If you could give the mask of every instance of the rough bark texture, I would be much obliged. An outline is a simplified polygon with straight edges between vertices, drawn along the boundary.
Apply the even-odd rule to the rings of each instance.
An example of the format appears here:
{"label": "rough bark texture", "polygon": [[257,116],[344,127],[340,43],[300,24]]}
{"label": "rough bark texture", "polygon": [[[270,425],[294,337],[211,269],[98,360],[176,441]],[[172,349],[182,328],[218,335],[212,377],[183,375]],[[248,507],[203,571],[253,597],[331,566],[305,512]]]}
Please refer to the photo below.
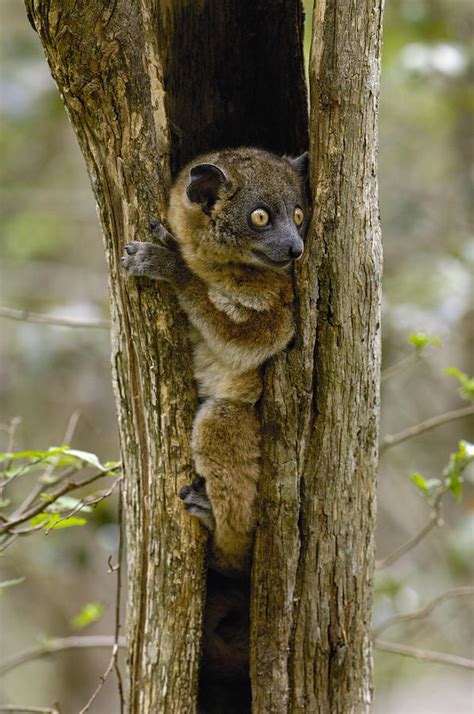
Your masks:
{"label": "rough bark texture", "polygon": [[194,707],[199,657],[203,587],[202,567],[203,537],[197,526],[184,516],[176,492],[193,475],[188,438],[195,407],[185,319],[174,307],[171,292],[146,283],[126,280],[118,262],[128,241],[147,238],[148,218],[164,214],[170,181],[168,125],[164,107],[163,64],[155,30],[157,19],[153,3],[122,1],[107,4],[94,0],[27,1],[29,16],[42,41],[53,74],[84,153],[101,220],[108,263],[112,326],[112,365],[119,420],[121,452],[126,476],[125,507],[129,575],[128,618],[129,712],[191,712]]}
{"label": "rough bark texture", "polygon": [[255,544],[252,615],[252,671],[255,712],[317,712],[324,714],[369,712],[371,693],[371,654],[370,633],[379,401],[381,252],[376,177],[377,113],[381,41],[382,0],[316,0],[310,68],[311,105],[310,134],[313,213],[304,260],[296,275],[298,302],[298,329],[295,348],[277,359],[266,374],[266,389],[262,410],[264,425],[264,472],[260,490],[260,525]]}

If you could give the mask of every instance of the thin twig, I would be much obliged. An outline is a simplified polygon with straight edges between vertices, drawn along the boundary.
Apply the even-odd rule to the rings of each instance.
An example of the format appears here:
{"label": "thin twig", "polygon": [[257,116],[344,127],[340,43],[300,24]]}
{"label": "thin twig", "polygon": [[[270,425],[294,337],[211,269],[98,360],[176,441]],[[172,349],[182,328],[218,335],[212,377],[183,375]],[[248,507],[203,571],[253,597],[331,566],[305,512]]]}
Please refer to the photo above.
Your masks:
{"label": "thin twig", "polygon": [[415,536],[400,546],[388,556],[381,560],[376,561],[375,565],[376,569],[381,569],[389,566],[416,546],[420,541],[424,539],[429,532],[436,527],[439,527],[443,525],[440,512],[442,498],[449,489],[449,485],[445,484],[438,492],[433,502],[431,515],[428,521],[418,532]]}
{"label": "thin twig", "polygon": [[422,649],[396,643],[375,639],[374,644],[376,649],[383,651],[413,658],[420,660],[436,663],[455,666],[468,669],[474,669],[474,660],[454,655],[427,650]]}
{"label": "thin twig", "polygon": [[45,528],[45,535],[48,535],[50,531],[55,529],[59,523],[72,517],[77,513],[81,511],[84,507],[95,506],[113,494],[116,489],[121,483],[122,477],[117,477],[109,489],[100,491],[85,497],[86,498],[80,500],[70,511],[63,513],[59,519],[55,520],[54,524],[49,528]]}
{"label": "thin twig", "polygon": [[421,359],[419,352],[415,351],[410,353],[401,359],[381,372],[381,380],[382,382],[395,376],[403,371],[410,366],[414,365]]}
{"label": "thin twig", "polygon": [[19,310],[1,306],[0,309],[0,317],[4,317],[10,319],[35,323],[74,328],[89,328],[106,330],[110,329],[110,322],[106,320],[96,320],[88,321],[63,318],[50,315],[35,313],[24,310]]}
{"label": "thin twig", "polygon": [[118,650],[118,646],[115,642],[112,649],[112,654],[108,665],[103,675],[100,676],[100,680],[98,685],[96,689],[84,707],[80,710],[79,714],[85,714],[90,708],[96,698],[100,692],[108,677],[114,667],[115,658],[116,658]]}
{"label": "thin twig", "polygon": [[[25,650],[4,660],[0,665],[0,676],[4,675],[8,672],[27,662],[34,660],[60,652],[75,649],[80,649],[109,648],[115,645],[115,636],[73,636],[64,638],[54,638],[34,647]],[[125,647],[125,638],[119,638],[118,647]]]}
{"label": "thin twig", "polygon": [[[12,453],[14,448],[14,444],[16,431],[18,427],[22,420],[21,417],[13,417],[10,422],[6,427],[2,425],[2,429],[8,433],[7,453]],[[2,499],[5,486],[7,482],[3,479],[0,479],[0,499]],[[4,470],[6,471],[11,467],[12,460],[10,460],[5,463]]]}
{"label": "thin twig", "polygon": [[125,703],[124,688],[118,658],[118,648],[120,637],[120,628],[121,630],[120,616],[122,580],[123,544],[123,505],[122,479],[120,479],[120,488],[118,502],[118,519],[119,537],[117,557],[116,578],[115,618],[115,652],[113,660],[115,673],[116,675],[120,706],[120,714],[123,714],[125,707]]}
{"label": "thin twig", "polygon": [[474,405],[465,407],[442,414],[425,420],[419,423],[392,435],[386,435],[381,442],[380,449],[381,452],[389,448],[437,427],[446,423],[474,414]]}
{"label": "thin twig", "polygon": [[[27,510],[42,493],[47,492],[48,486],[57,484],[58,482],[63,481],[70,476],[78,472],[78,468],[74,466],[67,469],[51,484],[43,483],[42,480],[45,474],[39,477],[38,481],[33,486],[30,492],[25,499],[15,511],[10,516],[8,520],[14,520],[27,511]],[[47,504],[42,503],[44,509]]]}
{"label": "thin twig", "polygon": [[474,596],[474,587],[460,587],[452,589],[446,591],[430,601],[423,607],[411,612],[398,614],[388,618],[375,628],[373,634],[377,637],[380,633],[393,626],[410,621],[427,617],[434,609],[447,600],[461,597]]}

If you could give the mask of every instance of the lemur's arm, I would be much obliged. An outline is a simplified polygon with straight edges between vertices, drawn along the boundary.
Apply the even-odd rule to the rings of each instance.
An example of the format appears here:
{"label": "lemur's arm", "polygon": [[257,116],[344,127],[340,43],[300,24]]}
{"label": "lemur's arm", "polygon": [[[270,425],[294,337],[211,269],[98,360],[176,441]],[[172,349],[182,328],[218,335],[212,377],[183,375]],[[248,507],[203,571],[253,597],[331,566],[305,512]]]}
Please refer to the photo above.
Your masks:
{"label": "lemur's arm", "polygon": [[152,230],[159,243],[131,241],[125,248],[126,253],[121,260],[123,267],[129,276],[142,276],[171,283],[177,292],[179,300],[191,323],[199,331],[214,353],[219,355],[220,359],[234,369],[252,369],[259,366],[270,357],[285,347],[293,333],[291,311],[288,305],[278,304],[270,311],[260,312],[247,309],[248,316],[245,321],[234,321],[224,312],[216,307],[209,297],[209,287],[187,267],[181,255],[176,241],[163,225],[153,221]]}

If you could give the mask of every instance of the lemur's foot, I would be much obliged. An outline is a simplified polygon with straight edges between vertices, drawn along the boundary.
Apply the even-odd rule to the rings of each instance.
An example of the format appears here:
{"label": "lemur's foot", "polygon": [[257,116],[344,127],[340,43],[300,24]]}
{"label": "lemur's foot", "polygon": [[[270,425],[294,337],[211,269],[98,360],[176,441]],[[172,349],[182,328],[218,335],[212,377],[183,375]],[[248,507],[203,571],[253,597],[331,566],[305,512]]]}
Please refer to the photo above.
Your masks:
{"label": "lemur's foot", "polygon": [[190,485],[183,486],[179,492],[179,496],[183,502],[185,510],[192,515],[200,519],[201,523],[212,533],[215,528],[215,521],[212,506],[206,491],[205,479],[197,475]]}

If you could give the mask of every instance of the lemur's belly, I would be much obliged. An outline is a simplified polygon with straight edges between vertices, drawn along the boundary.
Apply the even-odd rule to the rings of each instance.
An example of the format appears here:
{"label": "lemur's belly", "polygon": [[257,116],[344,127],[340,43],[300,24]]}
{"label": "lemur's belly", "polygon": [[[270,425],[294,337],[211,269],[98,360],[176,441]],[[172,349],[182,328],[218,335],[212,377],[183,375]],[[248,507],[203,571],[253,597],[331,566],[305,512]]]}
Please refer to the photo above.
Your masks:
{"label": "lemur's belly", "polygon": [[226,399],[250,403],[255,403],[261,395],[262,387],[260,369],[255,369],[247,371],[237,370],[232,370],[226,365],[222,364],[196,331],[192,338],[194,353],[194,374],[198,387],[199,396],[204,399],[212,397],[220,399]]}

